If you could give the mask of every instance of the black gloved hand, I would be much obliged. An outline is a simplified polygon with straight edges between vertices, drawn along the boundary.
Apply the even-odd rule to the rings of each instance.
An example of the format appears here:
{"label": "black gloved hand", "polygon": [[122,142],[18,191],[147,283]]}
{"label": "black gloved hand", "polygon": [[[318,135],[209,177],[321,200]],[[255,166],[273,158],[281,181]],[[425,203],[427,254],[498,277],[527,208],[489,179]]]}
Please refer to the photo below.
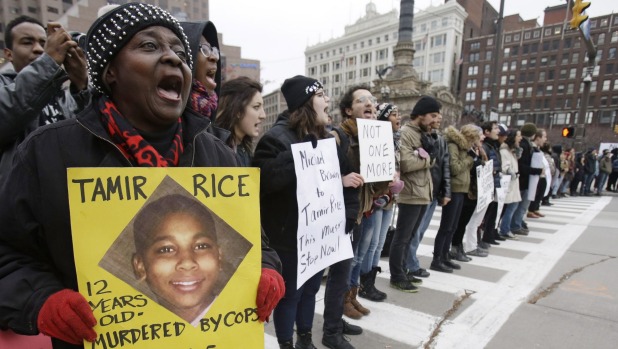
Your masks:
{"label": "black gloved hand", "polygon": [[470,156],[474,159],[478,157],[478,155],[473,149],[469,149],[467,152],[469,156]]}
{"label": "black gloved hand", "polygon": [[435,153],[435,148],[433,139],[429,135],[425,134],[421,135],[421,140],[422,148],[430,155]]}
{"label": "black gloved hand", "polygon": [[353,219],[346,219],[345,229],[345,233],[347,234],[351,234],[356,224],[356,221]]}
{"label": "black gloved hand", "polygon": [[313,148],[315,149],[317,146],[318,140],[316,136],[314,134],[310,133],[303,138],[303,142],[311,142]]}

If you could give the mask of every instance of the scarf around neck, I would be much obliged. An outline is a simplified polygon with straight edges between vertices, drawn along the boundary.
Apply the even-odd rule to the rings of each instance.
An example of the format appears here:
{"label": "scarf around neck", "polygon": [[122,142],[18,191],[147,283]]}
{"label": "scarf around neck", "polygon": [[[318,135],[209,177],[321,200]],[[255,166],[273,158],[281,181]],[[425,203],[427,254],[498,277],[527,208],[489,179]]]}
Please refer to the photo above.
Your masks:
{"label": "scarf around neck", "polygon": [[211,93],[208,92],[203,84],[197,80],[194,79],[192,83],[192,87],[189,100],[190,105],[192,110],[196,111],[201,115],[213,120],[213,114],[216,110],[218,106],[218,98],[217,94],[213,92]]}
{"label": "scarf around neck", "polygon": [[347,134],[351,136],[356,139],[358,138],[358,129],[357,124],[355,119],[351,118],[348,118],[342,122],[341,125],[342,130]]}
{"label": "scarf around neck", "polygon": [[152,145],[148,143],[118,110],[115,104],[104,95],[98,102],[101,120],[112,141],[122,152],[125,157],[134,165],[142,167],[163,167],[178,166],[179,158],[183,152],[184,148],[182,141],[183,137],[181,117],[179,117],[176,126],[176,133],[171,143],[171,147],[165,154],[161,155]]}

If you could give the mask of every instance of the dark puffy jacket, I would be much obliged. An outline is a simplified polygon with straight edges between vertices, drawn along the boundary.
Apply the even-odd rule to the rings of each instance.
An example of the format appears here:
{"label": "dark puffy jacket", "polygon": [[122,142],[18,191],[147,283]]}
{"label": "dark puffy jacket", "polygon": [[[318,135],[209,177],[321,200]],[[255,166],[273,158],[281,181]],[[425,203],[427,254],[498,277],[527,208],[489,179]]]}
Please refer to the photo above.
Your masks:
{"label": "dark puffy jacket", "polygon": [[502,168],[501,159],[501,155],[499,149],[499,145],[498,141],[493,140],[489,139],[485,139],[483,143],[483,147],[488,158],[488,160],[493,160],[493,172],[494,188],[500,188],[501,186],[500,181]]}
{"label": "dark puffy jacket", "polygon": [[430,135],[434,141],[434,145],[436,148],[436,160],[431,169],[430,168],[433,184],[433,198],[438,200],[438,204],[444,197],[451,198],[450,162],[450,156],[446,139],[441,135],[434,132]]}
{"label": "dark puffy jacket", "polygon": [[[18,147],[13,166],[0,190],[0,222],[3,227],[0,231],[0,328],[10,328],[20,334],[36,334],[38,330],[36,324],[39,311],[45,300],[52,294],[64,288],[77,289],[69,213],[67,181],[67,168],[80,167],[128,167],[132,165],[111,141],[100,121],[99,113],[90,106],[75,119],[62,121],[36,130]],[[184,145],[185,149],[180,158],[179,167],[236,167],[235,155],[223,142],[206,132],[209,121],[187,110],[183,116]],[[267,240],[263,234],[262,245],[262,267],[280,270],[280,261],[275,252],[268,247]],[[54,348],[83,348],[54,339]]]}
{"label": "dark puffy jacket", "polygon": [[532,168],[531,165],[532,157],[532,153],[540,150],[532,146],[530,141],[527,137],[522,137],[520,144],[521,149],[522,147],[522,155],[518,160],[519,174],[519,178],[520,190],[527,190],[529,185],[529,175],[540,175],[543,169],[537,168]]}

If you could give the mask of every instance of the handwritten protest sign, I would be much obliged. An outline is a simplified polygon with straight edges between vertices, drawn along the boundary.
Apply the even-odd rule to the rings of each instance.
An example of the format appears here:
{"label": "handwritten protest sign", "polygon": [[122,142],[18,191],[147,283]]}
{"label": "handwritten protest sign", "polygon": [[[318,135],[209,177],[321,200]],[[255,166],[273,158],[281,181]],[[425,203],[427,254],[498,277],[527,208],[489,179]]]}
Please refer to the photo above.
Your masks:
{"label": "handwritten protest sign", "polygon": [[[530,174],[529,177],[529,182],[527,196],[528,196],[528,200],[533,201],[535,200],[537,188],[540,180],[540,175],[534,175]],[[530,167],[537,169],[543,169],[544,167],[543,161],[544,157],[543,153],[539,151],[532,153],[531,163]]]}
{"label": "handwritten protest sign", "polygon": [[480,212],[486,208],[493,199],[494,189],[493,174],[493,160],[488,160],[484,165],[480,165],[476,167],[477,181],[477,201],[476,212]]}
{"label": "handwritten protest sign", "polygon": [[298,264],[297,288],[303,285],[309,278],[330,265],[353,256],[350,238],[345,233],[345,210],[342,181],[334,137],[318,141],[317,148],[313,148],[311,142],[293,144],[292,149],[297,179],[297,196],[299,215],[297,238]]}
{"label": "handwritten protest sign", "polygon": [[[497,217],[500,218],[503,208],[505,201],[505,199],[509,192],[509,188],[511,179],[511,175],[502,175],[500,179],[500,183],[501,187],[495,189],[498,205]],[[498,228],[500,221],[500,219],[496,219],[495,228]]]}
{"label": "handwritten protest sign", "polygon": [[85,342],[85,347],[91,349],[124,348],[150,349],[167,348],[240,348],[251,342],[253,347],[264,348],[263,325],[258,322],[255,302],[261,267],[261,248],[259,206],[259,170],[248,168],[77,168],[67,170],[75,262],[80,293],[88,300],[97,320],[97,339],[94,343]]}
{"label": "handwritten protest sign", "polygon": [[384,181],[391,181],[395,173],[395,154],[391,122],[383,121],[363,119],[357,119],[358,130],[361,174],[363,176],[365,183]]}

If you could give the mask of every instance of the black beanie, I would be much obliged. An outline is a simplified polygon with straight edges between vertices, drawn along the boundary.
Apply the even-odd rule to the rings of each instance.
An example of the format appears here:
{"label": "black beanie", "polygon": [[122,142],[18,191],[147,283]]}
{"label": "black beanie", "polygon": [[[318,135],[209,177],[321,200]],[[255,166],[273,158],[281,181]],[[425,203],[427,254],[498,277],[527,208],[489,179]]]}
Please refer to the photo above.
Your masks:
{"label": "black beanie", "polygon": [[324,87],[319,81],[315,79],[299,75],[285,80],[281,87],[281,91],[287,103],[288,109],[291,112],[295,111],[313,96],[319,89]]}
{"label": "black beanie", "polygon": [[383,103],[379,105],[378,104],[377,111],[378,115],[377,120],[386,121],[387,121],[390,115],[393,111],[397,109],[395,105],[387,103]]}
{"label": "black beanie", "polygon": [[418,101],[414,107],[410,115],[413,116],[418,116],[427,114],[432,113],[440,113],[441,104],[434,98],[429,96],[422,96]]}
{"label": "black beanie", "polygon": [[132,38],[136,33],[150,26],[162,26],[170,29],[183,42],[187,55],[187,65],[191,68],[192,62],[190,46],[182,28],[179,23],[171,14],[157,6],[143,3],[128,3],[117,7],[106,13],[94,22],[88,31],[86,44],[90,79],[95,88],[101,93],[108,94],[109,92],[103,81],[103,74],[109,63]]}

